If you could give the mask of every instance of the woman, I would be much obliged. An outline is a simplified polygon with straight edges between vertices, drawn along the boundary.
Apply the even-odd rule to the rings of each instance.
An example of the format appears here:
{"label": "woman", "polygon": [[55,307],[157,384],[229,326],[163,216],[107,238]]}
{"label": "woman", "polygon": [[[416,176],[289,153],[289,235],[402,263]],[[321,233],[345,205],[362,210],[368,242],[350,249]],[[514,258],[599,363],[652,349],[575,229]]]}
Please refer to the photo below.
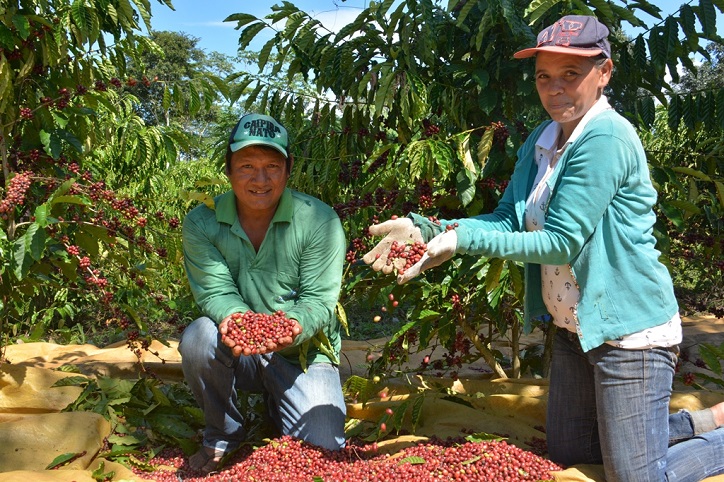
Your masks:
{"label": "woman", "polygon": [[[632,125],[612,109],[603,93],[613,71],[607,28],[592,16],[566,16],[539,33],[536,46],[516,53],[515,58],[535,57],[535,81],[541,103],[552,119],[536,127],[518,153],[518,162],[503,198],[493,213],[470,218],[443,221],[421,261],[397,276],[400,284],[460,253],[504,258],[526,263],[526,320],[549,313],[558,328],[553,349],[547,419],[547,443],[551,460],[564,465],[603,463],[607,482],[696,481],[724,472],[724,427],[724,403],[700,412],[669,414],[669,401],[682,328],[669,271],[659,262],[653,232],[656,192],[651,183],[644,150]],[[434,228],[418,215],[369,227],[372,235],[388,235],[363,259],[375,269],[389,272],[385,256],[393,240],[430,239]],[[455,222],[456,229],[442,230]]]}

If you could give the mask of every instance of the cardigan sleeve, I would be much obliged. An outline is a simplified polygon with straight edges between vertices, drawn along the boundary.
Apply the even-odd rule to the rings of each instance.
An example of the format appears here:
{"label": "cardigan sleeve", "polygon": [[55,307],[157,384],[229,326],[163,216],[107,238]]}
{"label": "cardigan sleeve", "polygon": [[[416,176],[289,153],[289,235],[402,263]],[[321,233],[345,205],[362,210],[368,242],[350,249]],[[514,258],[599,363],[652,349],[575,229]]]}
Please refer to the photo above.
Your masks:
{"label": "cardigan sleeve", "polygon": [[[570,263],[580,252],[584,244],[608,209],[622,184],[626,181],[636,163],[636,155],[630,142],[618,133],[614,123],[606,115],[591,121],[589,129],[568,147],[559,161],[558,172],[552,181],[556,184],[548,207],[545,229],[532,232],[514,231],[503,224],[497,224],[507,229],[490,229],[490,223],[472,218],[463,225],[467,231],[461,236],[465,244],[459,243],[458,251],[531,263],[560,265]],[[523,182],[521,174],[512,179],[508,189],[515,183]]]}

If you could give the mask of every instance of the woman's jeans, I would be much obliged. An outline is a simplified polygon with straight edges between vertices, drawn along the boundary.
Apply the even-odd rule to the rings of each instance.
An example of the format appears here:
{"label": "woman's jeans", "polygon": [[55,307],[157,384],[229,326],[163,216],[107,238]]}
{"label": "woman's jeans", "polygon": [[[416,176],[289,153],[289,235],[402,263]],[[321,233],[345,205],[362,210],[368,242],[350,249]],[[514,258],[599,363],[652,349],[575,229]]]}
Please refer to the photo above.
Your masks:
{"label": "woman's jeans", "polygon": [[229,348],[222,344],[217,324],[206,316],[196,320],[184,330],[179,348],[184,376],[204,414],[205,424],[203,439],[204,446],[227,452],[241,444],[245,439],[244,416],[237,408],[237,390],[264,393],[272,418],[283,435],[290,435],[318,446],[332,450],[337,450],[345,446],[344,429],[346,410],[338,368],[330,363],[317,363],[309,365],[306,373],[298,366],[290,363],[277,354],[270,354],[234,357]]}
{"label": "woman's jeans", "polygon": [[713,424],[702,423],[701,412],[681,412],[669,415],[669,405],[676,360],[674,349],[658,348],[639,350],[620,349],[606,344],[584,353],[576,337],[561,328],[556,335],[553,349],[547,417],[547,444],[551,461],[567,466],[577,464],[603,464],[607,482],[661,482],[700,481],[707,477],[724,473],[724,426],[715,430]]}

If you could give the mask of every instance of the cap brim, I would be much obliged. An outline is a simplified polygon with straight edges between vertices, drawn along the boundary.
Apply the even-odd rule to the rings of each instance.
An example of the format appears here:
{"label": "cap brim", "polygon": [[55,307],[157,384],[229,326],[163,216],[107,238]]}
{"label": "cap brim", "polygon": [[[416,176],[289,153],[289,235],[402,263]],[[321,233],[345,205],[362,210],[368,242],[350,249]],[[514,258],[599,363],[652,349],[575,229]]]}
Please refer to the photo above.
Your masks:
{"label": "cap brim", "polygon": [[535,56],[539,52],[548,52],[587,57],[594,57],[602,54],[604,50],[598,49],[579,49],[571,47],[550,46],[548,47],[540,47],[524,49],[514,53],[513,57],[517,59],[527,58]]}
{"label": "cap brim", "polygon": [[236,152],[243,148],[248,147],[254,145],[261,145],[273,148],[282,154],[283,154],[286,159],[288,155],[285,149],[277,144],[269,142],[265,142],[260,140],[248,140],[250,141],[238,142],[229,143],[229,147],[232,152]]}

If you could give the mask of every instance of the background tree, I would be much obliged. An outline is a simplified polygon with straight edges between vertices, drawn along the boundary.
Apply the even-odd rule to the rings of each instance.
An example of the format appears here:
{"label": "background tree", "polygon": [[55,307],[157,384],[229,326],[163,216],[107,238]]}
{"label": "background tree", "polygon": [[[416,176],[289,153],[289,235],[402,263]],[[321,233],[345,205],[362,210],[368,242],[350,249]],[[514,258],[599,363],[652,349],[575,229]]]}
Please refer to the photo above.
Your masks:
{"label": "background tree", "polygon": [[679,92],[695,92],[703,90],[719,90],[724,83],[724,44],[712,42],[708,44],[706,50],[708,54],[705,60],[693,71],[687,69],[681,78],[681,82],[677,86]]}
{"label": "background tree", "polygon": [[[208,54],[197,46],[199,39],[182,32],[152,31],[149,36],[153,43],[151,47],[143,49],[137,60],[129,59],[128,76],[135,79],[123,88],[136,97],[138,101],[135,105],[135,110],[147,126],[164,126],[168,128],[175,126],[194,140],[181,151],[183,158],[188,159],[203,157],[208,151],[208,145],[217,139],[210,137],[210,128],[218,122],[220,112],[223,106],[217,102],[219,96],[205,81],[216,78],[227,78],[234,70],[234,59],[218,52]],[[202,110],[190,105],[185,105],[180,99],[198,99],[205,104]]]}
{"label": "background tree", "polygon": [[172,118],[180,118],[185,121],[183,111],[172,110],[170,105],[164,105],[163,99],[165,90],[164,86],[170,83],[177,83],[181,81],[188,81],[197,77],[206,67],[206,53],[197,47],[198,39],[181,32],[157,31],[152,31],[149,36],[153,43],[153,48],[143,50],[136,64],[131,58],[127,70],[128,76],[136,81],[124,88],[136,96],[139,101],[135,108],[147,126],[160,125],[170,126]]}

